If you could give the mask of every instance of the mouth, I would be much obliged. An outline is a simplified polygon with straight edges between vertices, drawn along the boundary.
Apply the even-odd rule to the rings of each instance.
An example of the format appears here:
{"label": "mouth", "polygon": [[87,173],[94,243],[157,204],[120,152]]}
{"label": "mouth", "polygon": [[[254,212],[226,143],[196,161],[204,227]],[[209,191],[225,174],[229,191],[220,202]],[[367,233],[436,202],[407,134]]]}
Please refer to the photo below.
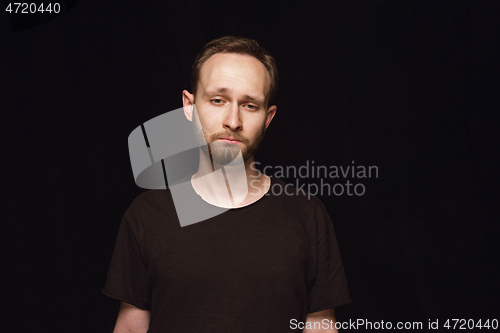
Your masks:
{"label": "mouth", "polygon": [[235,144],[240,142],[242,142],[233,138],[221,138],[216,140],[221,141]]}

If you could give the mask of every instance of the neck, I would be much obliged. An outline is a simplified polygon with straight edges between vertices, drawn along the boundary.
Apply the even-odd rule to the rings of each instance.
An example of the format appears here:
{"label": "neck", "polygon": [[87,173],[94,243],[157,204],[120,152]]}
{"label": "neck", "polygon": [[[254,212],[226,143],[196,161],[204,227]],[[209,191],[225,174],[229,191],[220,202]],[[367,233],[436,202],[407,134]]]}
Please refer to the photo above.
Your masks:
{"label": "neck", "polygon": [[257,200],[267,192],[270,179],[255,168],[255,161],[253,155],[242,164],[229,163],[228,165],[221,166],[216,164],[204,153],[200,150],[200,159],[198,171],[192,176],[192,185],[196,192],[206,201],[215,205],[228,208],[232,208],[245,205]]}

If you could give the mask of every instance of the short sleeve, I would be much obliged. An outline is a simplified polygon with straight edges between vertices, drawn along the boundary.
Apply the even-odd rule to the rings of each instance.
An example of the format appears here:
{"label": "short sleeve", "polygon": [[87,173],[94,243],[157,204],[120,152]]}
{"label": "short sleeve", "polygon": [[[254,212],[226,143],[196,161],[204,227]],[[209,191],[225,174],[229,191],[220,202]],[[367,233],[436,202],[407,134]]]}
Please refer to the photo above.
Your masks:
{"label": "short sleeve", "polygon": [[126,302],[144,310],[150,310],[150,304],[147,289],[147,268],[141,252],[141,244],[137,225],[134,220],[125,214],[122,219],[115,245],[104,289],[102,290],[103,294],[121,301]]}
{"label": "short sleeve", "polygon": [[351,303],[352,301],[349,292],[346,278],[332,221],[331,220],[322,202],[318,198],[315,205],[315,217],[317,225],[317,245],[314,254],[316,259],[315,276],[314,282],[308,289],[308,306],[307,313],[311,313],[328,309]]}

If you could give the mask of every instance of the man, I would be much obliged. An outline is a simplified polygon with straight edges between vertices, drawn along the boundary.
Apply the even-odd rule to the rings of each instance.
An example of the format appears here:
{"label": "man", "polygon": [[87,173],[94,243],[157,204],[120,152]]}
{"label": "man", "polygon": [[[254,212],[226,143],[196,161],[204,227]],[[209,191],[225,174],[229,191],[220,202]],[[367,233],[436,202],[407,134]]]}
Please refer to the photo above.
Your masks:
{"label": "man", "polygon": [[[336,332],[334,308],[351,302],[333,226],[324,206],[319,199],[286,189],[276,196],[271,187],[287,187],[283,181],[263,175],[254,166],[254,154],[278,109],[271,103],[276,92],[278,76],[274,59],[253,40],[235,37],[224,37],[212,41],[203,48],[193,64],[191,82],[193,92],[183,91],[182,97],[185,116],[193,125],[201,144],[198,171],[180,181],[187,183],[198,204],[222,209],[220,214],[195,224],[180,227],[170,190],[149,190],[135,199],[122,220],[104,293],[122,302],[114,332],[294,332]],[[223,181],[214,176],[217,170],[222,171]]]}

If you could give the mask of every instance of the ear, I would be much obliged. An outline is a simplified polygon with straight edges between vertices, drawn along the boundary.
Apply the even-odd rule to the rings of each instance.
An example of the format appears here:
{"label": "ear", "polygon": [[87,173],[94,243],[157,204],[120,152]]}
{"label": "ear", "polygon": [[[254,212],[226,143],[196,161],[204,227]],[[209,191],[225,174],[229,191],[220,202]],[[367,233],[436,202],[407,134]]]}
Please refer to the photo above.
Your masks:
{"label": "ear", "polygon": [[267,128],[271,122],[275,115],[277,110],[277,106],[273,105],[268,108],[265,125],[266,130]]}
{"label": "ear", "polygon": [[193,119],[194,96],[194,95],[190,93],[186,90],[183,90],[182,95],[183,103],[183,107],[186,118],[190,121],[194,120]]}

